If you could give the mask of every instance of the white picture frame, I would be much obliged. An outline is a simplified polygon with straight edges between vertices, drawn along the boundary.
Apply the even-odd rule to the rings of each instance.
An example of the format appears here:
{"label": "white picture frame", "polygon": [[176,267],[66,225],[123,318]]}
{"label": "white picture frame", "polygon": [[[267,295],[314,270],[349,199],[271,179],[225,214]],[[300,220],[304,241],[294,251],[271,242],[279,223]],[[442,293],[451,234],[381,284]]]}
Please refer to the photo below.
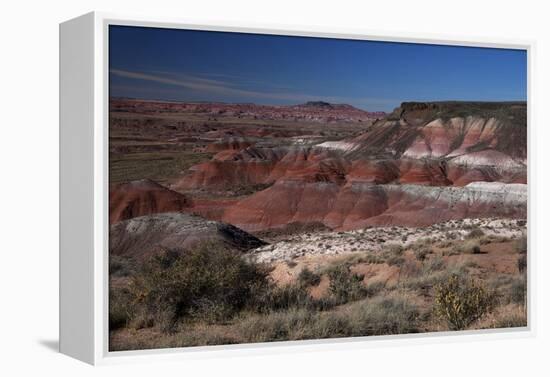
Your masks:
{"label": "white picture frame", "polygon": [[[109,352],[108,347],[108,99],[108,25],[119,25],[302,36],[467,46],[526,49],[528,65],[528,177],[529,185],[528,208],[528,223],[532,224],[533,214],[532,209],[533,195],[532,174],[533,138],[531,89],[532,75],[532,57],[535,46],[532,41],[474,39],[446,36],[441,38],[413,33],[401,34],[387,34],[364,30],[324,29],[303,26],[238,24],[228,23],[204,24],[166,18],[141,17],[93,12],[60,24],[60,352],[91,364],[105,364],[123,362],[168,359],[223,357],[240,354],[252,355],[275,353],[292,353],[299,347],[304,350],[346,349],[360,347],[379,347],[402,343],[425,343],[467,341],[485,339],[504,339],[514,337],[532,337],[536,334],[535,291],[532,282],[536,281],[534,265],[537,251],[529,245],[528,308],[528,326],[524,328],[401,335],[281,342],[265,344],[249,344],[153,350]],[[533,239],[533,227],[529,226],[528,240]]]}

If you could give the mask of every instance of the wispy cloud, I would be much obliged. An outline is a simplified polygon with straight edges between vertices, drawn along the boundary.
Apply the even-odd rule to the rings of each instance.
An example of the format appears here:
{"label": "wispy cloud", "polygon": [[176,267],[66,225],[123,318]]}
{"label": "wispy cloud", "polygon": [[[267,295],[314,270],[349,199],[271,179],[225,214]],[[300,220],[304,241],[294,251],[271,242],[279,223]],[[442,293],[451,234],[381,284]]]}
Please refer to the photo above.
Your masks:
{"label": "wispy cloud", "polygon": [[130,71],[112,68],[109,73],[117,76],[137,80],[149,81],[172,86],[180,87],[205,94],[223,97],[271,100],[293,102],[302,102],[320,100],[335,103],[340,103],[361,104],[365,105],[374,104],[385,107],[396,104],[398,101],[391,99],[387,99],[363,97],[323,96],[292,92],[286,92],[274,90],[266,91],[252,90],[235,87],[233,83],[219,79],[206,79],[202,77],[180,74],[176,75],[160,71],[154,71],[150,73]]}

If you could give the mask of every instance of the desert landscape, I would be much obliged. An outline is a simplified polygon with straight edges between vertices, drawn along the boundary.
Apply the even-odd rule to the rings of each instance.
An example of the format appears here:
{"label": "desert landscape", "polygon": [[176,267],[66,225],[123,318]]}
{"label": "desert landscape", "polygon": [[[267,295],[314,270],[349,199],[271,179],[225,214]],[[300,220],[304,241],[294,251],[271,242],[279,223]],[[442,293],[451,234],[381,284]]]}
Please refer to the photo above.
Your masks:
{"label": "desert landscape", "polygon": [[153,100],[111,97],[109,127],[109,233],[109,347],[111,351],[174,347],[517,327],[527,326],[527,106],[525,101],[480,101],[402,102],[392,111],[368,111],[346,104],[312,101],[291,105]]}

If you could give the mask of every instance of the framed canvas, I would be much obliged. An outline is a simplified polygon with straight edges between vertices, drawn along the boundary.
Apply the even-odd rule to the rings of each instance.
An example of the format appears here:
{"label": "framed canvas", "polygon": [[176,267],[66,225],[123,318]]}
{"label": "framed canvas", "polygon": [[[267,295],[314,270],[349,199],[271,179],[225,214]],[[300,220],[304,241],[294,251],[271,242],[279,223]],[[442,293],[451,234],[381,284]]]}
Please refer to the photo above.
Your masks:
{"label": "framed canvas", "polygon": [[201,25],[185,22],[93,13],[60,24],[60,351],[91,364],[149,358],[198,357],[244,353],[289,352],[300,349],[364,347],[397,342],[429,342],[533,335],[532,266],[534,253],[529,246],[530,101],[529,96],[531,42],[447,39],[435,40],[412,35],[381,35],[362,31],[271,28],[227,24]]}

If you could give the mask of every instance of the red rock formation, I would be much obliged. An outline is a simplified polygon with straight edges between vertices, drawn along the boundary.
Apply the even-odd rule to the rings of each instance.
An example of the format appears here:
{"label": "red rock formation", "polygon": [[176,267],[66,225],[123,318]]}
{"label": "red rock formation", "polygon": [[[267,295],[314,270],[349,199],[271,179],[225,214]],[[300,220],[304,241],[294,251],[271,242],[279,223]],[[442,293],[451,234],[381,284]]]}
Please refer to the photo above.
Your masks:
{"label": "red rock formation", "polygon": [[[291,223],[320,223],[333,229],[352,229],[372,225],[403,225],[422,226],[452,219],[495,216],[526,217],[526,187],[512,183],[526,183],[526,126],[523,116],[525,109],[523,105],[472,103],[405,103],[386,119],[379,121],[355,137],[337,140],[325,138],[316,145],[310,140],[297,142],[285,140],[286,144],[271,142],[250,145],[240,138],[226,139],[210,144],[206,149],[216,153],[212,160],[195,166],[173,184],[172,189],[193,193],[197,191],[214,193],[211,198],[197,200],[189,210],[208,218],[228,222],[248,231],[260,231],[268,229],[281,229]],[[321,119],[328,114],[354,113],[344,105],[314,103],[294,107],[294,115],[309,112],[308,119]],[[262,191],[250,190],[244,198],[218,199],[216,193],[261,185]],[[250,111],[248,107],[232,108],[220,106],[223,111]],[[516,145],[509,141],[516,137]]]}
{"label": "red rock formation", "polygon": [[135,217],[151,214],[165,212],[176,212],[186,210],[190,208],[192,204],[190,199],[186,196],[166,188],[151,180],[139,180],[117,185],[110,190],[109,197],[109,220],[111,224]]}
{"label": "red rock formation", "polygon": [[172,188],[179,190],[202,188],[226,189],[238,185],[255,185],[272,183],[284,177],[290,179],[294,178],[315,181],[337,181],[342,182],[350,164],[345,158],[331,157],[331,152],[323,149],[307,148],[272,148],[266,149],[250,147],[235,153],[226,151],[218,153],[211,161],[192,167],[186,175],[173,184]]}
{"label": "red rock formation", "polygon": [[453,219],[472,217],[497,217],[526,218],[527,189],[525,185],[479,182],[462,188],[409,185],[380,185],[358,182],[347,184],[341,187],[333,183],[309,183],[294,181],[280,181],[268,189],[257,193],[226,209],[222,219],[243,229],[252,232],[275,228],[283,228],[291,222],[304,223],[319,221],[328,227],[338,230],[347,230],[360,228],[371,225],[425,226]]}

